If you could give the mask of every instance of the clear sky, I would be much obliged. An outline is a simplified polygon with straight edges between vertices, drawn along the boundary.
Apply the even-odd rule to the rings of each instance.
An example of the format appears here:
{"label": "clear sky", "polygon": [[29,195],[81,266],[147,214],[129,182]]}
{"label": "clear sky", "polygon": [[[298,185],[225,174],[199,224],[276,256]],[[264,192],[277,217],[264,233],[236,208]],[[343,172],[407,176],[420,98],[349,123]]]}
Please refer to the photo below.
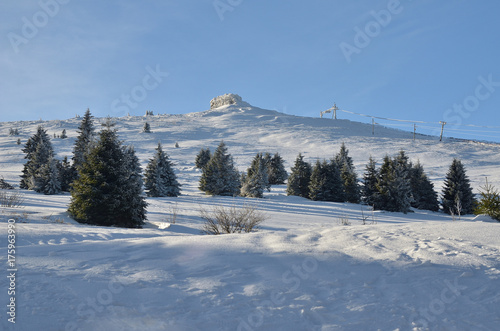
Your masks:
{"label": "clear sky", "polygon": [[[64,119],[83,113],[88,107],[95,116],[143,115],[147,109],[157,113],[179,114],[207,110],[212,97],[226,93],[236,93],[252,105],[296,115],[315,116],[335,103],[340,109],[372,116],[435,123],[431,124],[418,123],[417,132],[438,134],[439,121],[446,121],[445,135],[500,141],[500,19],[500,2],[495,0],[467,1],[386,0],[382,1],[266,0],[184,0],[145,1],[7,0],[0,3],[0,121]],[[392,122],[374,119],[378,123],[411,130],[413,122]],[[337,117],[367,122],[372,118],[339,112]],[[481,128],[464,125],[490,126]]]}

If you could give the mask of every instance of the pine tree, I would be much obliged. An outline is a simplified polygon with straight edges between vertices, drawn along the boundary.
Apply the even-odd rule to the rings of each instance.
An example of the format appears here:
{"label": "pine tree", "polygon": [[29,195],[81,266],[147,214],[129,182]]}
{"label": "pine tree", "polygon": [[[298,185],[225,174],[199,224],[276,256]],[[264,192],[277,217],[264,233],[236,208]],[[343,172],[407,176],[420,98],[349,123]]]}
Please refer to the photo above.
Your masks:
{"label": "pine tree", "polygon": [[61,187],[61,190],[65,192],[69,192],[71,187],[70,185],[77,175],[76,169],[72,166],[68,160],[68,156],[64,157],[64,158],[62,162],[57,162],[58,169],[59,173],[59,179]]}
{"label": "pine tree", "polygon": [[60,136],[61,139],[65,139],[68,138],[66,131],[66,129],[63,129],[63,130]]}
{"label": "pine tree", "polygon": [[266,164],[268,171],[268,177],[270,185],[277,185],[284,184],[288,177],[288,174],[286,170],[284,165],[284,161],[280,155],[276,153],[271,157],[269,153],[266,153],[264,160]]}
{"label": "pine tree", "polygon": [[41,167],[38,177],[35,180],[35,191],[48,195],[52,195],[57,194],[61,192],[61,186],[59,178],[58,162],[51,155],[48,162]]}
{"label": "pine tree", "polygon": [[327,168],[328,166],[324,160],[322,164],[318,159],[312,169],[310,181],[309,186],[309,198],[315,201],[319,200],[320,201],[326,201],[324,196],[326,189],[327,191],[326,185],[327,175],[328,177]]}
{"label": "pine tree", "polygon": [[394,180],[394,165],[390,157],[386,155],[383,160],[382,164],[378,172],[378,178],[376,186],[377,190],[374,196],[374,208],[378,210],[396,211],[397,209],[393,204],[392,200],[392,196],[394,193],[392,184]]}
{"label": "pine tree", "polygon": [[369,205],[373,206],[375,202],[376,196],[378,191],[377,188],[377,183],[379,175],[376,167],[376,163],[374,159],[370,156],[368,164],[366,165],[365,172],[363,177],[363,181],[364,185],[363,184],[362,192],[363,202]]}
{"label": "pine tree", "polygon": [[425,173],[422,165],[418,161],[410,170],[410,182],[412,193],[413,198],[412,207],[424,210],[439,211],[439,204],[437,192],[434,190],[434,186]]}
{"label": "pine tree", "polygon": [[131,146],[123,147],[124,161],[124,177],[126,180],[123,189],[122,197],[127,203],[123,211],[131,218],[127,222],[127,227],[135,227],[143,224],[143,223],[146,218],[146,209],[148,205],[143,196],[143,189],[144,183],[141,175],[142,171],[138,157],[136,156],[134,148]]}
{"label": "pine tree", "polygon": [[211,157],[211,153],[209,148],[204,149],[203,147],[197,155],[195,161],[195,166],[199,169],[203,169],[208,162],[209,162]]}
{"label": "pine tree", "polygon": [[108,122],[107,127],[100,132],[98,141],[85,157],[83,162],[78,168],[79,173],[78,177],[73,183],[72,196],[68,212],[77,222],[106,226],[116,226],[134,228],[141,227],[146,219],[146,203],[139,192],[143,189],[138,187],[138,160],[131,155],[127,155],[122,147],[115,130],[112,130],[112,124]]}
{"label": "pine tree", "polygon": [[291,169],[291,173],[288,179],[287,190],[287,195],[293,195],[302,197],[309,198],[309,186],[311,178],[312,170],[311,165],[303,160],[303,156],[299,153],[297,157],[294,165]]}
{"label": "pine tree", "polygon": [[46,130],[41,126],[39,126],[36,133],[31,137],[28,140],[23,151],[26,155],[27,162],[25,163],[21,177],[20,188],[25,189],[34,190],[40,193],[39,187],[44,186],[44,182],[40,177],[40,171],[44,165],[48,164],[49,160],[53,155],[53,148]]}
{"label": "pine tree", "polygon": [[165,152],[163,152],[161,144],[159,142],[155,156],[151,159],[146,168],[145,177],[145,185],[148,197],[177,197],[180,193],[180,184],[178,183],[176,175],[173,169],[173,165],[168,156]]}
{"label": "pine tree", "polygon": [[412,199],[411,190],[408,159],[403,151],[401,151],[398,156],[393,159],[386,155],[383,160],[379,173],[378,180],[376,185],[377,191],[373,196],[374,208],[394,212],[401,212],[406,213],[410,211]]}
{"label": "pine tree", "polygon": [[481,197],[475,209],[473,213],[477,215],[484,214],[488,215],[494,219],[500,221],[500,194],[490,183],[489,185],[488,181],[486,177],[486,182],[484,186],[480,187],[480,193]]}
{"label": "pine tree", "polygon": [[146,123],[144,124],[142,132],[147,133],[151,133],[151,128],[149,123],[148,122],[144,122]]}
{"label": "pine tree", "polygon": [[250,167],[247,171],[247,175],[246,175],[240,191],[240,195],[244,197],[251,197],[262,198],[264,190],[270,190],[270,185],[268,179],[267,166],[262,153],[258,153],[254,158]]}
{"label": "pine tree", "polygon": [[77,131],[79,134],[76,140],[73,151],[73,165],[77,170],[83,163],[86,155],[92,147],[95,135],[94,130],[93,117],[91,114],[89,108],[85,113],[84,117]]}
{"label": "pine tree", "polygon": [[240,176],[234,165],[232,155],[227,153],[227,148],[224,142],[222,141],[207,164],[203,169],[200,181],[199,189],[207,194],[226,196],[234,196],[238,194],[240,190]]}
{"label": "pine tree", "polygon": [[[459,159],[454,159],[446,176],[442,193],[442,206],[445,213],[452,214],[471,214],[474,210],[476,202],[465,168]],[[461,207],[459,212],[457,205]]]}
{"label": "pine tree", "polygon": [[393,165],[394,172],[393,193],[392,195],[395,211],[406,213],[411,210],[412,196],[412,192],[410,180],[410,170],[411,166],[405,152],[401,150],[397,156],[393,159],[394,167]]}
{"label": "pine tree", "polygon": [[357,176],[353,162],[352,158],[348,155],[348,151],[343,142],[342,144],[339,153],[336,155],[335,160],[339,167],[341,172],[341,175],[344,185],[345,198],[347,202],[356,203],[360,203],[360,189],[358,183]]}

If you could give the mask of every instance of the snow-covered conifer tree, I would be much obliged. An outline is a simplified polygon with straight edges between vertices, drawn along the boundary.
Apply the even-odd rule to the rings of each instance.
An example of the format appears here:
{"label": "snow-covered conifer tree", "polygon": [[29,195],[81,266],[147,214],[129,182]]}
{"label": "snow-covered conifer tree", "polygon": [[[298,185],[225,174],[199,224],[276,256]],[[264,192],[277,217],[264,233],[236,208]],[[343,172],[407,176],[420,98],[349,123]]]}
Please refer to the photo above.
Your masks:
{"label": "snow-covered conifer tree", "polygon": [[363,178],[362,198],[363,202],[369,205],[373,206],[378,192],[377,187],[378,173],[375,160],[370,156],[368,164],[366,165],[365,172]]}
{"label": "snow-covered conifer tree", "polygon": [[147,133],[151,133],[151,128],[149,123],[148,122],[144,122],[146,123],[144,124],[142,132]]}
{"label": "snow-covered conifer tree", "polygon": [[199,169],[203,169],[205,166],[209,161],[211,157],[211,153],[209,148],[202,148],[198,154],[197,155],[195,161],[195,166]]}
{"label": "snow-covered conifer tree", "polygon": [[47,163],[41,167],[38,175],[35,179],[35,191],[48,195],[52,195],[57,194],[61,192],[61,188],[59,172],[57,164],[59,162],[50,156]]}
{"label": "snow-covered conifer tree", "polygon": [[227,153],[227,148],[224,142],[222,141],[205,167],[204,166],[200,181],[199,189],[207,194],[215,195],[230,196],[238,195],[240,188],[240,175],[234,165],[232,155]]}
{"label": "snow-covered conifer tree", "polygon": [[294,165],[291,169],[291,173],[288,179],[287,188],[287,195],[292,195],[304,197],[309,199],[309,184],[311,179],[312,169],[310,164],[304,161],[303,157],[300,152],[295,161]]}
{"label": "snow-covered conifer tree", "polygon": [[142,169],[138,157],[136,156],[134,148],[131,146],[123,147],[123,152],[124,156],[123,161],[125,183],[122,188],[123,193],[123,197],[128,203],[124,210],[129,212],[130,217],[129,224],[142,224],[146,217],[146,210],[147,204],[143,196],[143,186],[144,184],[142,176]]}
{"label": "snow-covered conifer tree", "polygon": [[345,198],[347,202],[355,203],[359,203],[360,199],[360,190],[356,173],[352,158],[348,154],[348,149],[346,148],[344,143],[342,143],[339,153],[336,155],[335,160],[339,167],[344,185]]}
{"label": "snow-covered conifer tree", "polygon": [[284,184],[288,177],[288,174],[286,170],[284,165],[284,161],[279,154],[280,153],[276,153],[271,157],[267,152],[264,158],[268,169],[268,177],[270,185],[275,185]]}
{"label": "snow-covered conifer tree", "polygon": [[328,163],[325,159],[322,163],[318,160],[312,170],[311,179],[309,186],[309,198],[313,200],[326,201],[341,202],[345,201],[345,196],[343,184],[338,167],[334,159]]}
{"label": "snow-covered conifer tree", "polygon": [[327,167],[324,163],[323,165],[318,159],[312,169],[310,182],[309,185],[309,199],[317,201],[315,200],[323,201],[325,200],[324,195],[326,189],[325,184],[327,176]]}
{"label": "snow-covered conifer tree", "polygon": [[258,153],[254,158],[250,167],[247,171],[247,175],[245,176],[245,180],[242,184],[240,195],[246,197],[251,197],[262,198],[264,190],[268,189],[269,191],[270,187],[268,179],[267,167],[262,153]]}
{"label": "snow-covered conifer tree", "polygon": [[165,152],[163,152],[161,144],[159,143],[154,156],[147,165],[145,173],[145,185],[148,197],[177,197],[180,193],[180,184],[178,183],[176,175],[173,169],[173,165],[168,156]]}
{"label": "snow-covered conifer tree", "polygon": [[62,162],[57,162],[57,164],[59,172],[59,179],[61,187],[61,190],[65,192],[69,192],[71,187],[70,185],[77,175],[76,169],[72,166],[68,160],[68,159],[67,155],[63,160]]}
{"label": "snow-covered conifer tree", "polygon": [[419,209],[435,211],[439,211],[439,204],[437,192],[434,190],[434,186],[425,173],[422,165],[418,162],[410,168],[410,181],[412,192],[413,200],[412,207]]}
{"label": "snow-covered conifer tree", "polygon": [[401,151],[398,156],[393,159],[386,155],[384,158],[382,165],[378,173],[378,179],[376,187],[378,192],[374,196],[374,208],[384,210],[395,212],[401,212],[406,213],[410,211],[412,200],[412,194],[410,180],[410,165],[404,151]]}
{"label": "snow-covered conifer tree", "polygon": [[460,160],[454,159],[446,176],[442,193],[442,205],[444,213],[453,214],[458,214],[457,205],[461,206],[461,214],[472,214],[476,203],[465,168]]}
{"label": "snow-covered conifer tree", "polygon": [[24,189],[35,190],[41,193],[37,188],[44,184],[39,182],[42,180],[39,178],[41,169],[44,165],[48,164],[49,159],[53,156],[53,148],[46,130],[41,126],[39,126],[36,133],[30,138],[28,140],[23,151],[26,155],[27,162],[25,163],[21,177],[20,188]]}
{"label": "snow-covered conifer tree", "polygon": [[82,164],[78,168],[79,174],[77,179],[73,182],[72,197],[68,211],[72,217],[80,223],[84,223],[107,226],[115,226],[135,228],[142,226],[146,217],[146,203],[140,195],[135,177],[141,174],[133,170],[138,164],[130,155],[126,155],[117,136],[116,130],[112,130],[112,124],[108,121],[106,128],[101,131],[97,142],[85,157]]}
{"label": "snow-covered conifer tree", "polygon": [[396,193],[392,195],[394,205],[397,211],[405,213],[409,212],[411,207],[412,200],[412,191],[410,179],[410,170],[411,166],[405,152],[401,150],[397,156],[393,159],[394,167],[393,166],[394,172],[393,192]]}
{"label": "snow-covered conifer tree", "polygon": [[485,185],[480,187],[480,199],[473,213],[477,215],[484,214],[488,215],[494,219],[500,221],[500,193],[495,189],[493,185],[489,184],[487,178],[486,179]]}
{"label": "snow-covered conifer tree", "polygon": [[94,131],[93,117],[91,114],[88,108],[77,131],[79,134],[76,140],[73,151],[73,165],[76,169],[83,164],[85,155],[89,152],[92,147],[92,142],[93,144],[95,134]]}

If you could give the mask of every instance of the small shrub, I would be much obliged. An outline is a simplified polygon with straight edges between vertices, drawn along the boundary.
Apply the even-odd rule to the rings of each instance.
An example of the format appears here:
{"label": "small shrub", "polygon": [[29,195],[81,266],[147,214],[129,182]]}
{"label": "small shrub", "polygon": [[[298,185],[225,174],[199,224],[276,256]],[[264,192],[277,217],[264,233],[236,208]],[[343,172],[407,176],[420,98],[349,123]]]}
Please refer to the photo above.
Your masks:
{"label": "small shrub", "polygon": [[241,208],[217,206],[210,211],[200,208],[200,216],[206,221],[202,230],[202,233],[215,235],[233,233],[240,233],[244,232],[248,233],[253,231],[267,218],[253,206],[246,205]]}
{"label": "small shrub", "polygon": [[11,207],[16,208],[21,206],[24,201],[24,195],[18,191],[4,190],[0,190],[0,206],[3,207]]}
{"label": "small shrub", "polygon": [[494,186],[488,183],[487,178],[484,186],[480,187],[480,193],[481,197],[473,213],[477,215],[484,214],[488,215],[494,219],[500,221],[500,193],[496,190]]}
{"label": "small shrub", "polygon": [[178,208],[177,203],[173,206],[169,206],[169,212],[167,216],[166,217],[166,222],[170,223],[171,224],[175,224],[177,219],[178,212]]}
{"label": "small shrub", "polygon": [[341,225],[345,225],[347,226],[351,225],[351,221],[350,223],[349,219],[347,215],[341,215],[343,216],[339,217],[339,222]]}
{"label": "small shrub", "polygon": [[2,178],[0,178],[0,189],[3,189],[10,190],[14,189],[14,187],[8,183]]}

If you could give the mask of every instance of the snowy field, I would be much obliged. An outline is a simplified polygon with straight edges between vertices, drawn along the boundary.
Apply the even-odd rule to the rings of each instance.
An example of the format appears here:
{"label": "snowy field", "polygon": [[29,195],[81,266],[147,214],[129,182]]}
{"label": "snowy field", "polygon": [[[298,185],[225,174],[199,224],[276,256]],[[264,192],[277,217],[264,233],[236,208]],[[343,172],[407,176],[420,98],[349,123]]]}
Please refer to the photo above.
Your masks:
{"label": "snowy field", "polygon": [[[385,154],[393,155],[403,148],[412,161],[420,160],[439,193],[451,161],[455,156],[463,161],[475,192],[488,176],[488,182],[500,188],[500,144],[474,142],[417,135],[415,142],[411,133],[376,126],[374,136],[370,125],[342,120],[297,117],[252,107],[229,106],[199,113],[115,118],[119,136],[127,144],[133,144],[144,167],[152,156],[159,140],[175,164],[183,194],[176,198],[148,198],[148,221],[144,229],[122,229],[81,225],[68,218],[66,211],[70,198],[69,194],[47,196],[23,190],[24,200],[22,208],[1,208],[0,213],[0,260],[3,270],[0,280],[0,330],[498,330],[500,323],[500,224],[482,216],[467,215],[454,222],[447,214],[422,211],[406,214],[371,211],[366,206],[344,203],[317,202],[285,195],[285,185],[275,186],[261,199],[204,196],[197,188],[200,172],[194,166],[195,155],[203,147],[210,147],[213,152],[220,141],[224,140],[240,171],[246,170],[256,152],[280,153],[290,169],[299,151],[303,153],[308,161],[333,157],[344,141],[361,177],[370,154],[379,162]],[[80,118],[59,121],[0,123],[0,173],[8,183],[18,185],[24,159],[21,148],[41,123],[51,135],[66,129],[69,139],[52,139],[57,158],[70,157]],[[198,210],[217,205],[241,207],[246,204],[254,206],[268,217],[257,233],[213,236],[199,234],[203,224]],[[7,222],[16,219],[16,325],[8,322]],[[152,134],[140,133],[145,121],[151,124]],[[18,128],[21,136],[8,136],[9,128]],[[176,224],[170,224],[173,210],[177,213]],[[341,225],[341,219],[347,220],[351,225]],[[361,221],[363,216],[368,217],[364,226]],[[23,145],[15,144],[19,137]]]}

